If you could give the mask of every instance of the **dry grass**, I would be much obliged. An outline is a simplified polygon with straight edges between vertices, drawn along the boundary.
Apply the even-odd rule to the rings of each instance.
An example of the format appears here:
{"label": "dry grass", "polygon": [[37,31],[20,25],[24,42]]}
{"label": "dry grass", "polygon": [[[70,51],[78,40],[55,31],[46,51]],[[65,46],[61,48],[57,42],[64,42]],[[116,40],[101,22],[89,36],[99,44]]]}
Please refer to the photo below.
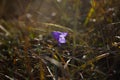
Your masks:
{"label": "dry grass", "polygon": [[[119,53],[120,45],[120,27],[119,29],[120,22],[119,13],[120,15],[119,6],[120,4],[118,0],[99,0],[101,1],[92,0],[89,2],[86,0],[47,0],[28,0],[27,2],[21,1],[21,2],[12,0],[10,5],[6,0],[2,0],[0,4],[0,62],[0,80],[30,80],[102,80],[120,80],[119,74],[120,74],[119,66],[120,66],[119,62],[120,52]],[[59,31],[68,32],[67,41],[66,43],[59,46],[55,40],[52,38],[51,31]],[[14,7],[14,11],[7,13],[13,9]],[[16,4],[20,5],[16,7]]]}

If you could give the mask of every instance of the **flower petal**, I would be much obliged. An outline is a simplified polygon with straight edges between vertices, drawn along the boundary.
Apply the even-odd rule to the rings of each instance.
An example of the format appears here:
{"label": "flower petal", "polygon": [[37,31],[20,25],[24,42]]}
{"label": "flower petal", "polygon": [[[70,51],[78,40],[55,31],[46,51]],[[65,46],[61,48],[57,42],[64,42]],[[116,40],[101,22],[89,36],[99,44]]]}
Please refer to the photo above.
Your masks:
{"label": "flower petal", "polygon": [[60,35],[59,39],[59,43],[65,43],[66,41],[64,36],[62,35]]}
{"label": "flower petal", "polygon": [[66,39],[65,38],[68,34],[69,33],[65,32],[54,31],[53,30],[52,35],[58,42],[58,44],[62,43],[66,43]]}
{"label": "flower petal", "polygon": [[62,33],[58,31],[54,31],[53,33],[52,31],[52,36],[57,40],[59,40],[59,35]]}

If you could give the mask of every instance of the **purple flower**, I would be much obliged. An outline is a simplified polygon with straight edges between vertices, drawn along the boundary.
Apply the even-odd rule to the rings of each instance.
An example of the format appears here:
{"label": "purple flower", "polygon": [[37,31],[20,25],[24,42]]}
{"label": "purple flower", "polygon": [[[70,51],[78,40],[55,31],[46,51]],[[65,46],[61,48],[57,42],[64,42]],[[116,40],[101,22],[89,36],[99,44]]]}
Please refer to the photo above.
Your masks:
{"label": "purple flower", "polygon": [[68,34],[69,33],[65,32],[53,31],[52,34],[53,37],[57,40],[59,44],[64,43],[66,43],[66,39],[65,38]]}

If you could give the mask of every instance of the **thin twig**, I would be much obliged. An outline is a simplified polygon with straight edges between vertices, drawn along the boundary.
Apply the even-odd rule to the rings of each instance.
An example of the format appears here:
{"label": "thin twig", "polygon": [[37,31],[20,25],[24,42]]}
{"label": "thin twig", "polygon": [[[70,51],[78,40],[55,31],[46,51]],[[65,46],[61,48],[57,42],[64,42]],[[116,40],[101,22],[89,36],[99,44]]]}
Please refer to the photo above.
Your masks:
{"label": "thin twig", "polygon": [[1,25],[0,24],[0,29],[4,31],[6,33],[6,37],[7,36],[11,34]]}
{"label": "thin twig", "polygon": [[67,67],[72,58],[68,59],[70,60],[67,60],[66,64],[64,65],[64,69]]}
{"label": "thin twig", "polygon": [[47,65],[47,68],[49,72],[53,79],[54,80],[56,80],[49,67]]}

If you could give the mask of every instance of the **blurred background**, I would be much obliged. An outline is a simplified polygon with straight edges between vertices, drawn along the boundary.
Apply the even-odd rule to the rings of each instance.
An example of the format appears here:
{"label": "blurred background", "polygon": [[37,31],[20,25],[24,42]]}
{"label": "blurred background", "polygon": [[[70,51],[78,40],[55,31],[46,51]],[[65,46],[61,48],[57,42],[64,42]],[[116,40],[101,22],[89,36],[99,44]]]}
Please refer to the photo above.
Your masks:
{"label": "blurred background", "polygon": [[[119,68],[120,66],[119,60],[120,54],[120,1],[118,0],[0,0],[0,66],[0,79],[3,80],[102,80],[119,80],[120,70]],[[55,41],[50,33],[54,31],[68,32],[68,36],[66,38],[66,43],[59,46],[56,40]]]}

